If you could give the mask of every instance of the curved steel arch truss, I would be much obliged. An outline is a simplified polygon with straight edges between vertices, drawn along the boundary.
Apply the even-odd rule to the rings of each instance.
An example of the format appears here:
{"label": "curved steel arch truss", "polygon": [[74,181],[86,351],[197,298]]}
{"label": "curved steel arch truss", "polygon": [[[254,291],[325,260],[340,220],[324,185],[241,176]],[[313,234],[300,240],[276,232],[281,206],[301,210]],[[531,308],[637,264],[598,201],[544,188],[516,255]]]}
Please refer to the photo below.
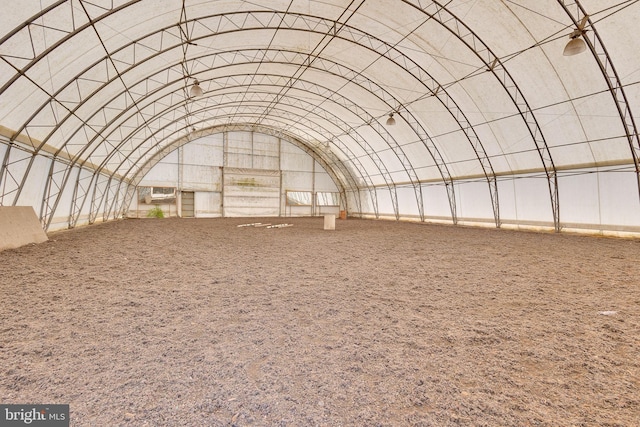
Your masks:
{"label": "curved steel arch truss", "polygon": [[[363,186],[365,191],[369,191],[376,212],[377,214],[376,194],[372,183],[365,168],[360,163],[357,156],[349,155],[350,151],[350,147],[340,141],[338,148],[345,152],[352,161],[350,163],[355,166],[361,177],[367,185]],[[278,116],[286,120],[281,122],[274,121],[273,127],[282,127],[302,117],[301,115],[293,115],[288,111],[283,111],[287,114],[279,114]],[[56,199],[53,203],[49,203],[49,199],[44,200],[44,206],[50,207],[45,211],[48,213],[54,212],[62,194],[60,191],[49,196]],[[78,199],[87,195],[86,191],[78,193],[77,190],[74,194],[74,205],[78,214],[81,209],[83,202]],[[52,179],[58,177],[63,181],[55,185],[56,188],[62,188],[66,182],[70,175],[72,168],[69,168],[67,175],[53,175]],[[256,118],[260,116],[263,106],[259,106],[251,113],[245,113],[242,117]],[[148,148],[148,156],[155,157],[158,152],[164,152],[164,148],[160,149],[156,146],[152,146]],[[170,135],[166,138],[171,139],[172,136],[179,137],[182,131],[187,130],[190,125],[185,124],[175,130],[173,135]],[[345,168],[345,162],[341,159],[338,167],[343,170],[342,176],[350,177],[353,173]],[[104,167],[101,174],[101,169],[95,170],[91,182],[98,184],[97,178],[104,175]],[[361,188],[353,178],[348,178],[353,184],[349,187],[353,190],[360,190]],[[316,122],[309,120],[305,126],[310,130],[318,126]],[[175,118],[174,123],[184,123],[186,115]],[[116,173],[112,172],[107,175],[109,182],[115,179]],[[225,115],[220,117],[224,120],[234,114],[230,111]],[[328,151],[332,154],[328,155],[332,159],[334,164],[337,159],[332,151]],[[75,184],[76,190],[80,185],[80,175],[77,175],[78,180]],[[337,123],[345,130],[349,129],[349,125]],[[92,208],[101,206],[102,202],[92,204]],[[133,167],[135,164],[130,167],[129,172],[137,173]],[[71,221],[74,225],[77,221],[77,215]],[[393,185],[388,186],[389,191],[394,191]],[[235,104],[230,104],[230,110],[235,108]],[[100,193],[103,198],[108,194]],[[139,156],[139,160],[146,158],[143,156]],[[175,106],[175,109],[180,109],[181,106]],[[344,179],[340,184],[344,187]],[[306,147],[312,147],[307,142]],[[356,135],[358,132],[349,132]],[[129,174],[127,173],[119,176],[125,176]],[[111,209],[107,214],[111,215]],[[199,125],[202,123],[191,123]],[[274,117],[268,120],[273,121]],[[314,148],[313,152],[318,152]],[[106,163],[106,158],[102,164]],[[96,220],[93,217],[91,221]],[[290,115],[288,120],[285,119]],[[363,141],[361,137],[359,141]],[[331,115],[326,116],[331,118]],[[152,149],[156,152],[151,152]],[[334,115],[334,121],[336,120]]]}
{"label": "curved steel arch truss", "polygon": [[560,210],[558,194],[558,180],[557,171],[546,140],[534,113],[518,85],[507,69],[502,61],[478,35],[467,25],[454,14],[447,9],[447,5],[435,0],[401,0],[427,15],[432,19],[439,23],[471,50],[484,65],[480,72],[491,72],[506,91],[527,127],[530,135],[538,153],[546,175],[551,203],[555,231],[560,231],[561,227],[560,220]]}
{"label": "curved steel arch truss", "polygon": [[634,116],[632,113],[624,87],[618,74],[593,21],[589,17],[579,0],[574,0],[574,4],[570,6],[563,0],[557,0],[577,28],[582,20],[585,16],[590,27],[582,35],[598,65],[601,72],[615,103],[629,146],[632,160],[634,164],[639,195],[640,198],[640,138]]}
{"label": "curved steel arch truss", "polygon": [[[433,82],[429,88],[443,103],[460,124],[472,146],[488,180],[496,224],[499,227],[499,206],[497,198],[497,188],[496,179],[488,157],[477,135],[451,97],[447,95],[445,90],[424,70],[405,56],[386,43],[360,30],[341,24],[340,33],[349,36],[344,38],[335,31],[332,37],[340,37],[375,51],[393,61],[406,70],[419,70],[418,75],[413,74],[420,82],[428,81]],[[420,128],[420,139],[424,142],[439,168],[448,189],[453,221],[456,222],[455,197],[453,193],[452,180],[436,146],[431,142],[429,137],[416,119],[411,116],[404,119],[415,128]],[[410,162],[398,144],[390,144],[398,157],[405,166],[417,196],[421,219],[423,219],[421,190],[417,177],[410,166]],[[218,23],[225,20],[236,24],[228,31],[238,31],[239,17],[244,22],[247,16],[254,16],[265,12],[245,12],[228,15],[213,15],[213,19],[219,20]],[[305,31],[318,31],[316,27],[325,28],[336,28],[337,22],[304,14],[302,19],[315,21],[315,26],[312,30],[305,29]],[[131,94],[128,88],[120,94],[124,99],[119,100],[126,103]],[[136,66],[141,61],[134,59],[127,70]],[[122,47],[116,52],[111,53],[109,58],[112,62],[111,55],[121,52],[126,47]],[[363,73],[353,72],[352,80],[358,77]],[[138,40],[127,46],[136,48]],[[165,28],[158,32],[162,35],[169,30]],[[294,28],[292,24],[298,21],[293,19],[291,24],[288,28]],[[140,113],[136,100],[132,102]],[[259,28],[271,28],[262,24]],[[146,125],[146,121],[143,116],[142,123]],[[143,60],[149,59],[148,53]],[[199,38],[210,37],[210,34]],[[115,78],[120,78],[120,72]],[[96,135],[101,131],[95,130]],[[362,40],[369,42],[363,44]],[[104,64],[108,65],[106,58]],[[69,116],[73,114],[70,110]],[[311,64],[311,59],[307,65]],[[258,20],[253,22],[262,22]]]}
{"label": "curved steel arch truss", "polygon": [[[179,146],[187,143],[198,137],[222,132],[237,131],[249,131],[263,133],[274,136],[292,143],[311,155],[329,173],[343,193],[351,192],[355,194],[356,209],[360,210],[359,188],[356,180],[349,169],[345,165],[331,150],[327,150],[323,147],[311,146],[307,143],[302,142],[297,135],[290,135],[282,131],[282,123],[274,123],[274,126],[260,126],[250,123],[238,123],[234,125],[221,125],[203,129],[179,138],[155,153],[140,168],[136,170],[136,174],[127,181],[117,180],[117,191],[111,191],[115,194],[122,194],[122,185],[126,185],[126,194],[119,208],[115,207],[115,199],[109,200],[109,193],[103,190],[97,191],[100,183],[112,182],[113,176],[101,174],[95,171],[83,178],[77,172],[74,186],[73,203],[69,219],[69,228],[75,227],[80,216],[81,210],[89,197],[91,201],[91,212],[90,223],[94,222],[100,206],[109,204],[112,208],[104,213],[105,219],[110,216],[117,217],[125,214],[131,200],[133,190],[146,173],[161,159]],[[343,183],[347,183],[347,187],[343,187]]]}
{"label": "curved steel arch truss", "polygon": [[[95,221],[95,215],[99,207],[107,204],[112,207],[104,213],[106,217],[111,216],[114,211],[114,202],[113,198],[108,204],[109,193],[105,192],[96,192],[95,188],[100,184],[115,182],[119,190],[123,180],[117,179],[114,173],[106,174],[95,169],[91,176],[89,184],[82,185],[81,176],[77,174],[77,180],[74,187],[74,212],[71,217],[70,224],[75,225],[78,219],[79,214],[85,202],[84,198],[92,191],[92,200],[91,211],[94,216],[90,218],[90,222]],[[332,152],[331,154],[323,155],[333,161],[332,169],[342,171],[341,177],[347,177],[347,181],[341,180],[338,185],[344,187],[344,183],[350,184],[348,188],[352,191],[359,191],[360,188],[352,176],[352,172],[345,167],[345,163],[338,160]],[[62,193],[58,191],[50,194],[48,199],[43,200],[43,221],[49,226],[51,218],[50,214],[55,211]],[[61,182],[56,182],[55,188],[63,188],[72,173],[72,168],[68,168],[66,174],[53,175],[52,179],[58,178]],[[280,128],[291,121],[287,120],[281,122],[270,118],[273,128]],[[160,153],[165,153],[164,149],[158,150],[154,147],[148,149],[156,152],[149,152],[149,158],[154,158]],[[365,191],[369,191],[374,203],[376,195],[371,185],[363,187]],[[254,119],[260,115],[260,108],[253,113],[245,115],[248,119]],[[317,155],[318,149],[313,149],[310,144],[304,144],[309,147],[306,151],[310,150],[317,154],[312,157],[320,159],[324,156]],[[365,174],[365,182],[367,177],[365,168],[361,166],[356,168],[361,174]],[[183,130],[188,130],[185,125],[175,131],[178,138]],[[351,164],[358,166],[360,162],[356,159]],[[175,122],[182,122],[185,117],[179,117]],[[230,112],[222,118],[232,117]],[[77,191],[82,187],[85,191]],[[321,163],[329,164],[326,160]],[[336,167],[336,160],[340,161]],[[106,188],[112,188],[108,184]],[[299,136],[295,139],[300,141]],[[142,155],[139,159],[143,159]]]}
{"label": "curved steel arch truss", "polygon": [[[362,147],[365,152],[377,154],[374,150],[370,148],[366,140],[358,134],[356,130],[350,126],[345,124],[339,124],[342,122],[334,114],[330,114],[326,109],[321,117],[332,122],[339,128],[341,132],[346,134]],[[145,127],[141,126],[137,128],[133,128],[129,135],[120,135],[121,140],[120,144],[125,145],[133,138],[136,132],[144,131]],[[319,96],[327,96],[327,92],[323,90],[318,90],[315,84],[308,83],[306,88],[298,88],[301,90],[316,94]],[[158,115],[161,116],[169,110],[174,111],[180,111],[189,100],[182,103],[173,105],[164,110],[159,112]],[[380,173],[386,181],[389,189],[393,188],[389,173],[386,169],[381,169]],[[192,111],[183,116],[171,119],[170,123],[178,123],[186,120],[189,115],[196,112]],[[370,179],[366,179],[368,175],[364,169],[360,167],[361,173],[372,188],[373,184]],[[106,157],[98,167],[100,169],[104,169],[110,157]],[[302,108],[306,111],[313,107],[310,103],[303,107],[297,106],[298,108]],[[293,105],[302,103],[304,101],[295,99],[290,103]],[[348,154],[350,151],[346,145],[342,144],[342,150]],[[306,127],[311,128],[315,125],[310,120]],[[268,82],[272,85],[277,85],[277,81],[271,80]],[[267,77],[272,77],[276,79],[282,79],[282,76],[264,76]],[[227,83],[225,85],[227,89],[235,87]],[[216,102],[213,107],[219,107],[222,103]],[[289,124],[299,120],[297,118],[288,122]],[[110,156],[114,155],[119,151],[113,150]],[[352,155],[348,155],[347,158],[357,158]],[[384,167],[383,163],[380,159],[379,164]],[[241,87],[242,85],[236,83],[236,87]],[[161,127],[156,133],[162,131]],[[151,121],[156,120],[152,116]],[[326,135],[331,132],[325,131]],[[118,167],[113,170],[117,171]],[[348,101],[344,101],[343,105]],[[186,125],[183,129],[187,129]],[[126,157],[122,161],[126,161]],[[128,171],[125,175],[128,175]]]}
{"label": "curved steel arch truss", "polygon": [[[453,220],[456,221],[455,204],[455,198],[453,194],[453,185],[451,185],[451,178],[446,168],[445,163],[434,144],[430,144],[429,150],[434,158],[438,167],[441,171],[446,183],[450,194],[449,196]],[[398,157],[405,166],[406,171],[412,171],[408,159],[398,144],[390,144],[390,145]],[[349,28],[348,32],[351,36],[350,40],[358,43],[362,37],[361,33],[354,29]],[[324,20],[319,18],[313,17],[319,24],[324,24],[324,28],[335,28],[337,22]],[[124,102],[128,108],[127,101],[131,95],[130,89],[126,89],[122,91],[120,97],[119,102]],[[414,173],[409,172],[410,179],[414,188],[418,194],[422,190],[417,183],[417,178]],[[230,19],[228,15],[216,15],[215,18],[222,20],[228,20]],[[235,14],[233,15],[236,20],[240,17],[244,21],[244,13],[242,14]],[[376,161],[376,165],[379,167],[384,167],[384,164],[380,161]],[[58,123],[52,130],[51,134],[56,130],[59,125]],[[379,49],[383,44],[380,40],[377,44]],[[92,129],[93,133],[97,134],[101,131]],[[237,27],[233,27],[230,31],[237,31]],[[146,121],[143,116],[142,123],[146,125]],[[137,106],[137,102],[134,100],[132,105]],[[26,132],[28,135],[28,126],[25,125]],[[119,73],[114,79],[121,78]],[[313,19],[310,17],[305,15],[305,19]],[[54,102],[54,97],[50,98],[50,102]],[[70,111],[70,113],[67,117],[71,116],[74,112]],[[253,14],[258,12],[249,12],[246,14]],[[38,124],[38,128],[42,128],[42,124]],[[395,200],[393,204],[397,206],[397,202]],[[419,201],[420,210],[422,211],[421,204]],[[40,146],[45,145],[43,141]],[[260,28],[269,28],[268,26]],[[370,44],[369,50],[373,44]],[[92,126],[84,126],[88,128]],[[417,198],[421,199],[421,195]],[[421,219],[423,215],[421,211]],[[246,30],[244,27],[242,30]],[[294,20],[293,22],[298,22]]]}

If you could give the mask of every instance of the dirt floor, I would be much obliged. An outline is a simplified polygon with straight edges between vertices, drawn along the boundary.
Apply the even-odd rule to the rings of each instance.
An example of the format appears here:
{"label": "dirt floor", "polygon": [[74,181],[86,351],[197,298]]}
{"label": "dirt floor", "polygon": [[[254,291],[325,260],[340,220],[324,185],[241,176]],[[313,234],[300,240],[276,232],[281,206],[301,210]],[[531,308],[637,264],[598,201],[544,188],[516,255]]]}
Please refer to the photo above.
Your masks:
{"label": "dirt floor", "polygon": [[[71,426],[636,426],[640,425],[640,241],[381,221],[336,220],[336,231],[324,231],[322,218],[233,219],[153,219],[125,220],[52,234],[48,243],[0,252],[0,403],[70,404]],[[279,230],[236,226],[256,221],[295,224]]]}

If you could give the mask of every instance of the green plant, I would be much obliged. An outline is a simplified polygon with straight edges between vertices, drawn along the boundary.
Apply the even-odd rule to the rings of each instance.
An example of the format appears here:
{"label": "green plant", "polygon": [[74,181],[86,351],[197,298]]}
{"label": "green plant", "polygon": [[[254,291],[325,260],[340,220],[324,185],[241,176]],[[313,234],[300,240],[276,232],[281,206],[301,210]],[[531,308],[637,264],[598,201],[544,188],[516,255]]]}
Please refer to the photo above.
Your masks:
{"label": "green plant", "polygon": [[160,207],[159,206],[155,206],[154,208],[148,211],[147,216],[149,218],[164,218],[164,213]]}

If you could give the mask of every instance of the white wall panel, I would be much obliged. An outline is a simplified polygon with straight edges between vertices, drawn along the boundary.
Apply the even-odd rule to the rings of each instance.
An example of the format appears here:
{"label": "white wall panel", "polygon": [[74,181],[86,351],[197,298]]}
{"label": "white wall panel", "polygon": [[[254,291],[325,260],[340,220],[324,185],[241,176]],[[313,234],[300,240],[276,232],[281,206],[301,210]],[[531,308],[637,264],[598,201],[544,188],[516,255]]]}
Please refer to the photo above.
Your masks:
{"label": "white wall panel", "polygon": [[339,190],[335,183],[329,174],[324,170],[320,164],[316,162],[315,165],[314,181],[315,185],[315,191],[339,192]]}
{"label": "white wall panel", "polygon": [[348,198],[353,198],[354,203],[350,205],[350,209],[355,211],[358,205],[355,201],[357,198],[360,208],[357,212],[358,214],[367,215],[373,215],[374,211],[373,206],[373,201],[371,197],[371,192],[368,190],[360,190],[357,192],[347,193]]}
{"label": "white wall panel", "polygon": [[290,190],[298,190],[302,191],[307,190],[312,190],[313,186],[314,172],[286,171],[282,171],[282,185],[283,191]]}
{"label": "white wall panel", "polygon": [[536,175],[537,176],[503,177],[499,178],[498,184],[500,211],[500,215],[502,223],[509,223],[522,225],[528,223],[532,226],[536,226],[553,227],[553,217],[551,207],[550,195],[546,178]]}
{"label": "white wall panel", "polygon": [[171,186],[178,187],[179,173],[178,163],[179,161],[178,150],[174,150],[165,157],[148,172],[142,180],[140,184],[142,186]]}
{"label": "white wall panel", "polygon": [[222,189],[222,168],[217,166],[210,166],[206,165],[200,166],[194,164],[184,165],[182,171],[181,190],[206,191],[215,191],[220,192]]}
{"label": "white wall panel", "polygon": [[492,203],[488,183],[485,181],[475,181],[471,182],[466,182],[456,183],[455,187],[456,201],[456,205],[459,219],[484,220],[490,222],[494,222],[494,216]]}
{"label": "white wall panel", "polygon": [[281,166],[282,170],[297,171],[313,171],[313,160],[306,152],[290,143],[283,141],[281,145]]}
{"label": "white wall panel", "polygon": [[515,179],[511,178],[499,178],[498,183],[499,205],[501,221],[508,221],[515,222],[517,219],[515,186]]}
{"label": "white wall panel", "polygon": [[221,193],[217,192],[210,192],[196,191],[194,194],[194,202],[195,218],[219,217],[222,216],[222,209],[221,205],[222,201]]}
{"label": "white wall panel", "polygon": [[226,150],[226,162],[225,166],[236,168],[253,168],[253,163],[252,132],[232,132],[227,134],[227,138],[225,150]]}
{"label": "white wall panel", "polygon": [[[391,194],[389,188],[376,188],[377,199],[378,203],[378,215],[381,216],[391,217],[395,217],[396,213],[394,208]],[[391,191],[395,191],[393,188]]]}
{"label": "white wall panel", "polygon": [[[43,197],[48,174],[51,164],[51,160],[42,156],[36,156],[28,176],[23,187],[16,205],[20,205],[24,206],[29,205],[33,207],[37,215],[40,215],[42,197]],[[22,178],[25,170],[29,162],[20,162],[13,165],[23,173],[15,174],[16,177]],[[16,173],[14,168],[12,168],[12,173]]]}
{"label": "white wall panel", "polygon": [[200,138],[186,145],[182,146],[183,165],[196,165],[219,166],[223,166],[223,134],[220,133]]}
{"label": "white wall panel", "polygon": [[[95,187],[95,193],[96,197],[95,202],[97,206],[97,211],[96,217],[97,219],[101,218],[105,208],[105,199],[101,196],[108,191],[107,184],[108,186],[108,180],[99,178],[96,186]],[[91,203],[91,199],[89,199],[88,202]]]}
{"label": "white wall panel", "polygon": [[400,216],[411,217],[415,217],[419,218],[419,210],[418,206],[419,202],[418,197],[419,197],[413,187],[403,187],[397,188],[398,201]]}
{"label": "white wall panel", "polygon": [[269,171],[250,169],[237,169],[225,168],[224,173],[224,184],[223,203],[225,216],[278,216],[280,213],[280,174],[276,171]]}
{"label": "white wall panel", "polygon": [[285,216],[309,216],[313,215],[313,206],[285,206],[283,212],[285,212]]}
{"label": "white wall panel", "polygon": [[598,175],[600,192],[600,203],[602,223],[612,226],[623,227],[635,226],[636,232],[640,223],[640,200],[638,196],[638,183],[632,167],[629,167],[624,170],[617,171],[611,170],[603,172]]}
{"label": "white wall panel", "polygon": [[257,133],[253,133],[253,163],[252,167],[256,169],[267,169],[276,170],[280,169],[280,156],[279,139],[273,136]]}
{"label": "white wall panel", "polygon": [[439,219],[443,219],[451,222],[451,211],[446,188],[443,183],[442,185],[424,185],[423,189],[424,205],[425,215]]}
{"label": "white wall panel", "polygon": [[600,191],[597,173],[588,173],[588,170],[574,175],[562,176],[559,179],[559,193],[561,210],[560,215],[561,224],[600,224],[601,220],[599,207],[600,199]]}

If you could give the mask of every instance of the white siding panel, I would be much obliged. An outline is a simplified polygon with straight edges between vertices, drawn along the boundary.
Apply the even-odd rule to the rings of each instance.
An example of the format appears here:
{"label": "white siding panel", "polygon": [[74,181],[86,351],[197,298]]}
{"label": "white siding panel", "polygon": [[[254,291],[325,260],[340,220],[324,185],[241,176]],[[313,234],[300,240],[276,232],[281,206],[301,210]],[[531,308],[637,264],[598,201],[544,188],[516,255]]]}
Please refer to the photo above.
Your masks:
{"label": "white siding panel", "polygon": [[315,191],[338,192],[338,188],[335,183],[331,177],[324,169],[320,164],[316,162],[315,165],[315,176],[314,180],[315,184]]}
{"label": "white siding panel", "polygon": [[223,147],[221,134],[218,134],[218,138],[213,138],[214,135],[198,139],[182,147],[182,155],[183,157],[182,161],[185,166],[190,165],[198,165],[221,166],[223,165],[223,158],[222,153]]}
{"label": "white siding panel", "polygon": [[249,169],[232,169],[226,168],[224,172],[224,216],[276,216],[280,214],[280,174],[275,171],[269,171]]}
{"label": "white siding panel", "polygon": [[619,226],[636,226],[639,224],[640,212],[640,200],[638,197],[638,183],[632,166],[626,170],[620,171],[608,171],[599,174],[600,200],[601,215],[603,224]]}
{"label": "white siding panel", "polygon": [[516,203],[517,215],[517,221],[527,223],[537,223],[541,222],[545,225],[553,226],[553,216],[548,182],[545,176],[528,176],[515,180]]}
{"label": "white siding panel", "polygon": [[473,182],[465,182],[456,184],[455,187],[457,214],[460,219],[481,220],[485,220],[489,222],[494,222],[494,216],[491,197],[487,181],[475,181]]}
{"label": "white siding panel", "polygon": [[190,190],[211,191],[215,191],[220,192],[222,189],[222,168],[215,166],[184,165],[183,170],[182,189]]}
{"label": "white siding panel", "polygon": [[575,175],[565,176],[559,178],[559,192],[561,211],[561,222],[575,224],[599,224],[601,220],[598,207],[599,201],[599,185],[597,175],[588,173]]}
{"label": "white siding panel", "polygon": [[179,162],[178,150],[174,150],[165,157],[148,172],[140,183],[141,186],[169,186],[178,187],[178,160]]}
{"label": "white siding panel", "polygon": [[446,188],[444,185],[424,185],[423,189],[424,205],[425,215],[438,219],[444,219],[451,222],[451,211]]}
{"label": "white siding panel", "polygon": [[[30,172],[20,195],[17,205],[32,205],[37,215],[40,215],[40,203],[42,199],[49,169],[51,164],[51,160],[41,156],[36,156]],[[27,168],[28,162],[20,162],[12,165],[12,173],[17,177],[22,177],[24,173],[22,168]],[[13,159],[13,153],[17,150],[13,150],[10,154]],[[16,170],[21,171],[16,173]]]}
{"label": "white siding panel", "polygon": [[[390,191],[387,188],[377,188],[376,190],[378,206],[378,215],[381,216],[395,217],[395,212]],[[394,191],[393,188],[391,191]]]}
{"label": "white siding panel", "polygon": [[412,186],[410,187],[402,187],[397,189],[399,210],[401,217],[412,217],[419,218],[419,212],[418,205],[419,201],[416,192]]}
{"label": "white siding panel", "polygon": [[221,193],[217,192],[203,192],[199,191],[194,193],[194,202],[195,218],[219,217],[222,216],[221,201]]}
{"label": "white siding panel", "polygon": [[314,174],[311,172],[283,171],[282,174],[282,184],[283,190],[298,190],[300,191],[311,190],[313,186],[313,182]]}
{"label": "white siding panel", "polygon": [[313,171],[313,160],[306,152],[290,143],[282,141],[281,167],[283,170],[298,171]]}

